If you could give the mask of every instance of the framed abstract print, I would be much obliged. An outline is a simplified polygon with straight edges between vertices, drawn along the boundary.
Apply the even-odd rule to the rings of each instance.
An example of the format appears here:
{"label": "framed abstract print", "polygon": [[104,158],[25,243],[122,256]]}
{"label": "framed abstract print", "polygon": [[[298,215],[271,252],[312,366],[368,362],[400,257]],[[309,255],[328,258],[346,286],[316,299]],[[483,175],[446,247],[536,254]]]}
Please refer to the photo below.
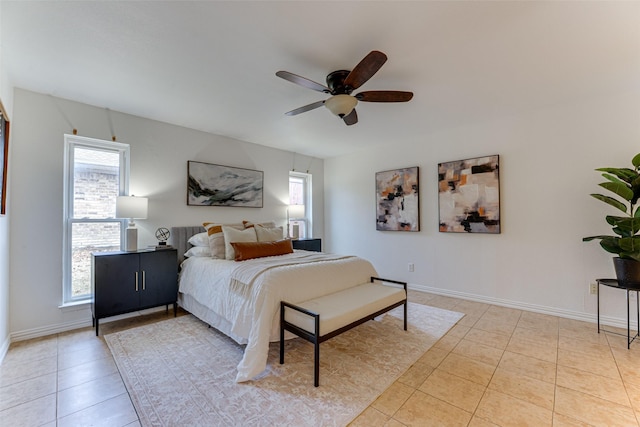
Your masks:
{"label": "framed abstract print", "polygon": [[499,155],[439,163],[438,168],[439,232],[482,233],[498,234],[501,230],[500,221]]}
{"label": "framed abstract print", "polygon": [[420,231],[419,198],[419,167],[409,167],[400,169],[389,170],[376,173],[376,230],[385,231]]}
{"label": "framed abstract print", "polygon": [[193,161],[188,161],[187,205],[198,206],[222,206],[263,208],[263,172],[254,170],[219,165]]}

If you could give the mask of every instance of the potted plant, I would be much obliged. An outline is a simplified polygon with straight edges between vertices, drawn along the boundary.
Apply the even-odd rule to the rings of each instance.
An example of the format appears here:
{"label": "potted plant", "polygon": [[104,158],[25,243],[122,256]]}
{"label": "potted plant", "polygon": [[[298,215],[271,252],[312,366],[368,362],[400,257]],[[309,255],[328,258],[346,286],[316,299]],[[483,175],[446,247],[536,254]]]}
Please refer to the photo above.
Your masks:
{"label": "potted plant", "polygon": [[612,230],[615,235],[601,235],[586,237],[582,241],[600,240],[601,248],[618,256],[613,258],[617,278],[620,284],[627,287],[640,288],[640,207],[635,207],[640,197],[640,154],[636,154],[631,161],[633,168],[601,168],[595,169],[601,172],[606,181],[598,185],[617,197],[599,194],[591,194],[591,196],[623,212],[624,216],[606,215],[606,222],[612,226]]}

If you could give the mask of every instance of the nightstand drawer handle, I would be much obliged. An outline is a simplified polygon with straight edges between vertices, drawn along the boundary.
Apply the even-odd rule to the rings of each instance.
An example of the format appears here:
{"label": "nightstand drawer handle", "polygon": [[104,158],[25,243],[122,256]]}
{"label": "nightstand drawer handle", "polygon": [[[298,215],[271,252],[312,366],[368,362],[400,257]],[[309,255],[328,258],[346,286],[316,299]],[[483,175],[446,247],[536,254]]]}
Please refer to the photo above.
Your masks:
{"label": "nightstand drawer handle", "polygon": [[136,270],[135,275],[135,290],[137,293],[139,289],[138,288],[138,273]]}
{"label": "nightstand drawer handle", "polygon": [[144,291],[146,287],[146,277],[145,270],[143,270],[142,273],[142,290]]}

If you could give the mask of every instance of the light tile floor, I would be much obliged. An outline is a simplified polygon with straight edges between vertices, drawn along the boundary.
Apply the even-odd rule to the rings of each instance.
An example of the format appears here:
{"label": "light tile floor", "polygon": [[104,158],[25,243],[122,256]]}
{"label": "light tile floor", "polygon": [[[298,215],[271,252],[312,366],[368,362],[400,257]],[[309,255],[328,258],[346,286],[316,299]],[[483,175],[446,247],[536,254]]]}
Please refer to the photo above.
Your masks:
{"label": "light tile floor", "polygon": [[[418,292],[411,291],[408,300],[465,313],[465,317],[428,351],[399,379],[353,422],[351,426],[461,426],[478,427],[501,426],[640,426],[640,342],[635,342],[628,351],[625,337],[609,334],[598,334],[594,324]],[[112,357],[102,337],[97,338],[92,328],[14,343],[0,366],[0,426],[140,426],[138,418]],[[173,317],[163,312],[101,324],[101,333],[109,333]]]}

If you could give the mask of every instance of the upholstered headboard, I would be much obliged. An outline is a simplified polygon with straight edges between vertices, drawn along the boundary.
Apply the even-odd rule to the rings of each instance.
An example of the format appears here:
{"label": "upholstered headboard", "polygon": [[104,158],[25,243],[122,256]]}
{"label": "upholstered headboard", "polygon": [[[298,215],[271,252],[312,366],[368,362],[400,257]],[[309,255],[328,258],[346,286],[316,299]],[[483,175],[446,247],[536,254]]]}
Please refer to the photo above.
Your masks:
{"label": "upholstered headboard", "polygon": [[179,227],[171,227],[170,244],[177,249],[178,262],[179,266],[184,260],[184,253],[193,246],[188,243],[188,239],[194,235],[205,231],[204,226],[181,226]]}

